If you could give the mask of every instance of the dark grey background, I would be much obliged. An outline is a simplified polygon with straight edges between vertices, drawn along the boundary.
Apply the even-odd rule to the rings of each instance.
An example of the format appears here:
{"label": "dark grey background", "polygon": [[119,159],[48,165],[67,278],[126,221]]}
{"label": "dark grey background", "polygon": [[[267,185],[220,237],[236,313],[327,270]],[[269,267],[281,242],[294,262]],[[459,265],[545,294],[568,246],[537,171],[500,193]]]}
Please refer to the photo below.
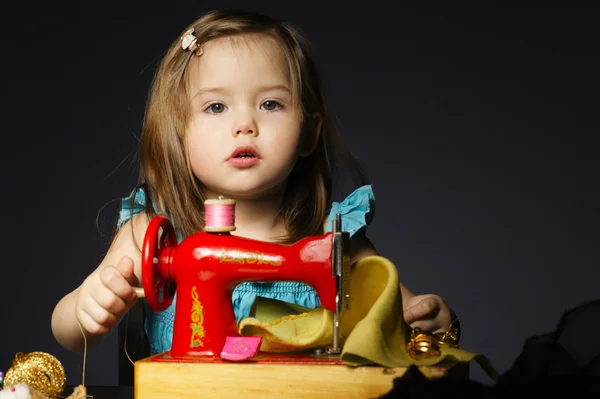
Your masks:
{"label": "dark grey background", "polygon": [[[599,178],[598,140],[599,32],[594,9],[572,8],[462,9],[458,3],[446,8],[389,7],[376,2],[328,4],[256,1],[253,8],[301,26],[313,41],[332,109],[349,144],[373,179],[378,211],[369,233],[381,253],[395,262],[406,285],[418,293],[437,293],[444,297],[462,318],[463,348],[487,355],[502,373],[510,367],[528,336],[552,330],[564,310],[600,297],[598,264]],[[85,278],[99,263],[109,243],[119,203],[136,182],[135,154],[147,89],[159,57],[181,30],[214,2],[76,2],[36,1],[2,6],[0,27],[2,79],[2,277],[2,344],[0,348],[0,370],[7,370],[16,352],[45,351],[55,355],[66,367],[69,383],[80,383],[84,356],[66,352],[55,343],[50,330],[50,316],[56,302]],[[117,384],[117,336],[113,334],[87,355],[86,383],[92,385]],[[477,366],[472,367],[474,379],[489,382]],[[245,6],[246,2],[220,1],[218,7]]]}

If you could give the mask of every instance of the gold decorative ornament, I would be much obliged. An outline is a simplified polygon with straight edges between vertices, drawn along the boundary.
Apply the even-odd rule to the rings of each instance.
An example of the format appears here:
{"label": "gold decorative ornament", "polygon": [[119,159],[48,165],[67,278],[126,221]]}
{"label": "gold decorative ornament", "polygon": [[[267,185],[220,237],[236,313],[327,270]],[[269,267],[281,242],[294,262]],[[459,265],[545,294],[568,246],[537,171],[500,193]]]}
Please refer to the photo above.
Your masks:
{"label": "gold decorative ornament", "polygon": [[407,346],[407,351],[410,357],[416,360],[421,360],[433,356],[440,356],[440,351],[438,346],[436,337],[431,333],[424,331],[417,327],[412,329],[411,338]]}
{"label": "gold decorative ornament", "polygon": [[458,337],[455,331],[450,330],[448,331],[443,333],[439,333],[433,334],[436,338],[438,346],[446,348],[447,347],[458,347]]}
{"label": "gold decorative ornament", "polygon": [[460,336],[460,326],[458,317],[454,317],[454,318],[449,327],[448,331],[442,333],[438,333],[434,334],[437,340],[439,347],[449,347],[458,348],[459,344]]}
{"label": "gold decorative ornament", "polygon": [[460,332],[459,327],[452,327],[458,322],[457,316],[450,325],[448,331],[433,334],[416,327],[411,330],[411,338],[407,346],[407,351],[410,357],[416,360],[421,360],[433,356],[439,356],[441,353],[441,348],[458,348],[459,344]]}
{"label": "gold decorative ornament", "polygon": [[61,398],[66,382],[66,377],[64,367],[56,357],[44,352],[33,352],[26,354],[18,351],[11,366],[6,373],[4,380],[4,388],[20,383],[24,383],[50,399],[56,399]]}

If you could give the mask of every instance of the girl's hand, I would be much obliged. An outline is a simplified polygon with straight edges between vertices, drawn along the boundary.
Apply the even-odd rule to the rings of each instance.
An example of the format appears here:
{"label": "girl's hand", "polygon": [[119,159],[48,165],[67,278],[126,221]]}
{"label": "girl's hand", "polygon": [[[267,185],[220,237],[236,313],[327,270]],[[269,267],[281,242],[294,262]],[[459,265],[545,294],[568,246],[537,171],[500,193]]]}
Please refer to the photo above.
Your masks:
{"label": "girl's hand", "polygon": [[433,294],[417,295],[409,299],[404,305],[404,320],[413,328],[418,327],[426,331],[433,333],[442,332],[447,332],[452,321],[452,311],[442,298]]}
{"label": "girl's hand", "polygon": [[126,313],[135,303],[137,297],[133,287],[136,283],[137,279],[134,273],[134,263],[132,259],[126,256],[120,260],[116,266],[105,266],[88,277],[82,285],[77,299],[75,312],[77,318],[86,332],[93,335],[103,335],[109,332],[119,321],[122,315]]}

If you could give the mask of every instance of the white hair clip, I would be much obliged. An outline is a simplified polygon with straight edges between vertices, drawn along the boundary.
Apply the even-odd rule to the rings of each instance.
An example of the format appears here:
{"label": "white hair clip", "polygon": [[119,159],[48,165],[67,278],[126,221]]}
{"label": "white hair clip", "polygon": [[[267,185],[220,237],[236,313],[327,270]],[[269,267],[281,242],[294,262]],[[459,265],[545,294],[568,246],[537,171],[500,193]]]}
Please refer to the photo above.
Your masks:
{"label": "white hair clip", "polygon": [[184,35],[181,39],[181,43],[182,49],[187,50],[193,52],[195,52],[197,56],[201,56],[203,52],[202,49],[198,50],[199,48],[196,37],[192,34],[194,33],[194,28],[190,28]]}

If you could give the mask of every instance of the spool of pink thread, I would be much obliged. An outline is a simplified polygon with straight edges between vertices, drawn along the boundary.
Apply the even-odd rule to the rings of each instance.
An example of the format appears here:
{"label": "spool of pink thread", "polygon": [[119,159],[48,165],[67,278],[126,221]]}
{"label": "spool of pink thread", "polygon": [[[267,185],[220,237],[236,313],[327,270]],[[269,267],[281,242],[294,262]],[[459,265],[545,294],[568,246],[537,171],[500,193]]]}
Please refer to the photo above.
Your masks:
{"label": "spool of pink thread", "polygon": [[204,204],[205,208],[205,231],[210,232],[227,232],[235,230],[235,200],[229,199],[225,199],[221,196],[217,199],[213,199],[205,200]]}

